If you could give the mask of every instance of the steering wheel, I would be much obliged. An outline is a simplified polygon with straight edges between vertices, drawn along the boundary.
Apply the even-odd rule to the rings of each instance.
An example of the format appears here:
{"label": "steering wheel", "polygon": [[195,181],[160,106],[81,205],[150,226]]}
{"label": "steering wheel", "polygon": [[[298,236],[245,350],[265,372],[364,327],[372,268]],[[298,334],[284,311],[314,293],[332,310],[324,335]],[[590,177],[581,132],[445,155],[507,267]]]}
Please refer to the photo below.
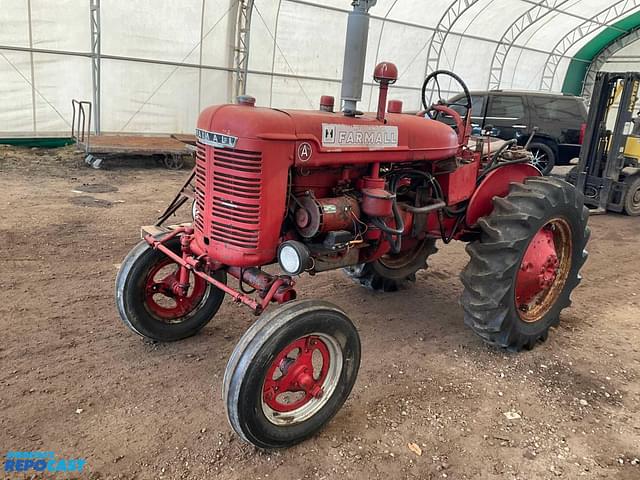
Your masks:
{"label": "steering wheel", "polygon": [[[463,125],[469,125],[472,104],[471,97],[468,88],[464,82],[459,76],[452,72],[447,70],[437,70],[428,75],[425,79],[422,86],[422,103],[423,107],[430,118],[435,119],[441,114],[449,114],[449,112],[437,107],[447,107],[452,110],[451,107],[458,106],[464,108],[464,112]],[[452,103],[447,102],[443,97],[440,82],[440,76],[449,76],[461,86],[465,96],[466,104],[459,101]],[[437,92],[437,97],[434,102],[434,97]],[[428,88],[432,82],[431,88]]]}

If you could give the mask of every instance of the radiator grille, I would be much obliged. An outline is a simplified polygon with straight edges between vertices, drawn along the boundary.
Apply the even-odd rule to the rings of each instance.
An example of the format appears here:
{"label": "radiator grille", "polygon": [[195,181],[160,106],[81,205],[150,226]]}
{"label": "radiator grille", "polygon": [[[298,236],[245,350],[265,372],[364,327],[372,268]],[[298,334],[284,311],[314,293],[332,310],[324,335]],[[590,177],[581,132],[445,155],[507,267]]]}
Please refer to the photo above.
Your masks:
{"label": "radiator grille", "polygon": [[[233,149],[218,149],[198,144],[196,175],[196,199],[198,207],[203,214],[199,216],[196,227],[203,231],[210,227],[210,240],[248,249],[258,248],[262,189],[262,153]],[[206,148],[210,148],[209,164],[206,162]],[[205,225],[204,221],[210,221],[209,225]]]}
{"label": "radiator grille", "polygon": [[200,214],[195,217],[194,228],[204,233],[205,194],[207,182],[206,181],[206,163],[205,150],[202,144],[198,143],[196,153],[195,178],[195,195],[196,207],[199,213]]}

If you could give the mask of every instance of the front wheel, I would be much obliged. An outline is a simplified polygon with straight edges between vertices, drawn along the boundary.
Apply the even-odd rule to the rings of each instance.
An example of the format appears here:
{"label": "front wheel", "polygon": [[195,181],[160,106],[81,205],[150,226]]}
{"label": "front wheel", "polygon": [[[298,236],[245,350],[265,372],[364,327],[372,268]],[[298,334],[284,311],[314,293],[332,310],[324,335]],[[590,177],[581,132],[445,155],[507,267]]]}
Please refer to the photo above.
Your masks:
{"label": "front wheel", "polygon": [[[172,289],[177,280],[179,266],[159,250],[155,250],[143,240],[130,252],[122,264],[116,279],[116,304],[123,323],[134,332],[149,339],[160,341],[175,341],[194,335],[208,323],[217,312],[224,298],[225,293],[191,272],[189,280],[190,287],[185,296],[177,296]],[[181,255],[180,238],[174,237],[164,244],[176,254]],[[225,283],[226,277],[224,272],[219,271],[211,276]]]}
{"label": "front wheel", "polygon": [[549,328],[558,324],[560,312],[570,305],[570,294],[580,281],[579,271],[588,257],[585,247],[589,237],[588,210],[583,204],[583,196],[571,185],[561,180],[548,177],[527,179],[523,184],[512,184],[509,194],[504,198],[494,198],[494,212],[478,221],[481,231],[481,237],[466,247],[471,260],[461,275],[464,289],[461,301],[464,311],[465,323],[488,343],[518,351],[533,348],[538,341],[544,341],[548,335]]}
{"label": "front wheel", "polygon": [[287,303],[263,315],[243,336],[232,353],[224,374],[223,397],[229,422],[238,435],[246,441],[260,448],[283,448],[297,444],[320,430],[339,410],[347,398],[355,382],[360,362],[360,340],[354,325],[338,307],[324,301],[304,300]]}

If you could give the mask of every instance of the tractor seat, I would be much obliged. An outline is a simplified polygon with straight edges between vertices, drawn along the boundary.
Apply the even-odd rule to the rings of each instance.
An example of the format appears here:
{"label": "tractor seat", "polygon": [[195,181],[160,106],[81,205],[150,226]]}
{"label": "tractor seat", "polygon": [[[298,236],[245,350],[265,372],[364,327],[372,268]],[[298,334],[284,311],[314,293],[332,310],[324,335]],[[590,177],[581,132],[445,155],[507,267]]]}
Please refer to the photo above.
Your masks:
{"label": "tractor seat", "polygon": [[[476,136],[470,136],[468,143],[468,147],[473,150],[475,150],[478,140],[480,139],[484,140],[483,147],[482,156],[487,156],[491,151],[491,153],[495,152],[503,146],[506,142],[506,141],[496,137]],[[486,140],[489,139],[489,142]]]}

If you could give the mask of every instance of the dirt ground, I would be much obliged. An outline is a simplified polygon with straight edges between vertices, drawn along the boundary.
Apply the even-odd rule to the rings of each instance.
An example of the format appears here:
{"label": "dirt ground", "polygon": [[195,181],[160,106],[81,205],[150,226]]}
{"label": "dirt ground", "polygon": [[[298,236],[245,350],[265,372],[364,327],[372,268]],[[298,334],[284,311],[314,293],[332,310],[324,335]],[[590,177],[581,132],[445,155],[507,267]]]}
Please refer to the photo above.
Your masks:
{"label": "dirt ground", "polygon": [[[103,171],[89,168],[72,148],[46,151],[0,147],[0,288],[3,296],[0,305],[0,455],[9,450],[54,450],[59,457],[88,459],[82,478],[195,479],[332,479],[408,478],[413,479],[522,479],[587,478],[640,479],[640,471],[640,219],[614,215],[591,217],[590,257],[572,305],[546,343],[529,352],[515,355],[486,346],[463,325],[458,274],[468,260],[463,245],[442,246],[413,287],[393,294],[373,294],[336,272],[300,280],[300,297],[322,297],[344,308],[357,325],[363,342],[362,366],[353,394],[335,419],[318,436],[288,451],[263,452],[241,442],[228,426],[221,397],[222,375],[231,350],[253,319],[246,308],[226,302],[216,318],[196,337],[170,345],[145,342],[122,325],[114,305],[114,279],[120,262],[139,239],[139,225],[152,223],[186,176],[188,171],[170,172],[147,160],[106,161]],[[407,448],[410,442],[420,447],[421,456]],[[504,414],[516,412],[521,417],[509,420]]]}

